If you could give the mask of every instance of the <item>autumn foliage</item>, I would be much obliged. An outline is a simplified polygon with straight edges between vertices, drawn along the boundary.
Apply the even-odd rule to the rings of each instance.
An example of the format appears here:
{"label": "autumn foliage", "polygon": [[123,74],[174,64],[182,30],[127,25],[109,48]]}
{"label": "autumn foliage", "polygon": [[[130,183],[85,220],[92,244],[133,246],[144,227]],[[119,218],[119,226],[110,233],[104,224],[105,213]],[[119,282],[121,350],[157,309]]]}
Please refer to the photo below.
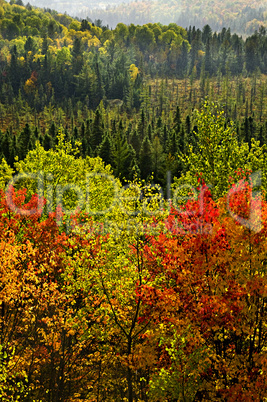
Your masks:
{"label": "autumn foliage", "polygon": [[[127,400],[132,401],[219,401],[263,401],[267,394],[266,380],[266,258],[267,204],[262,199],[260,229],[256,232],[234,220],[227,210],[227,196],[214,202],[208,188],[200,185],[199,199],[189,201],[180,209],[173,207],[159,219],[150,218],[152,233],[131,232],[127,228],[118,233],[95,233],[80,224],[79,215],[73,216],[72,231],[67,232],[57,225],[54,212],[44,219],[40,213],[22,215],[8,209],[5,193],[1,192],[0,221],[1,300],[0,352],[1,362],[0,391],[2,400],[93,401]],[[246,217],[254,200],[250,184],[244,180],[244,186],[233,193],[228,203],[236,215]],[[31,209],[37,205],[37,197],[33,196],[27,203],[26,190],[13,191],[11,195],[18,208]],[[94,224],[87,219],[87,228]]]}

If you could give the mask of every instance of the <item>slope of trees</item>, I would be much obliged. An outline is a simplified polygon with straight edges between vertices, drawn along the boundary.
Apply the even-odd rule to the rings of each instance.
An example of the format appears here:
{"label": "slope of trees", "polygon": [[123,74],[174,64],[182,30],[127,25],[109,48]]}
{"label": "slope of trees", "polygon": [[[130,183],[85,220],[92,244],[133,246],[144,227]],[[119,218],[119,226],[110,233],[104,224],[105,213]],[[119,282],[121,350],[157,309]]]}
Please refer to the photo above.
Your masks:
{"label": "slope of trees", "polygon": [[118,25],[113,31],[99,22],[80,21],[53,11],[36,9],[17,1],[9,4],[1,0],[0,102],[0,401],[96,402],[105,401],[151,402],[182,401],[263,401],[267,398],[266,269],[267,188],[266,57],[267,35],[263,27],[245,40],[225,28],[214,33],[208,24],[201,30],[193,26],[185,29],[175,24]]}
{"label": "slope of trees", "polygon": [[[184,27],[191,25],[201,29],[207,24],[211,26],[213,30],[219,31],[225,26],[230,28],[241,35],[250,35],[262,25],[266,25],[266,1],[260,1],[236,0],[231,2],[227,2],[220,0],[213,1],[209,0],[196,2],[181,0],[174,2],[170,0],[138,1],[133,1],[105,0],[101,2],[95,1],[81,1],[77,4],[67,1],[62,2],[56,1],[32,0],[30,3],[35,6],[47,9],[54,9],[61,13],[67,12],[70,15],[84,19],[89,17],[92,21],[96,20],[101,21],[106,25],[115,28],[118,23],[122,22],[126,24],[132,23],[141,25],[149,23],[158,23],[167,24],[174,22]],[[23,2],[14,0],[10,2],[23,4]]]}
{"label": "slope of trees", "polygon": [[[143,24],[159,22],[166,24],[174,22],[184,27],[191,25],[201,29],[208,23],[213,29],[219,31],[225,26],[230,27],[233,31],[243,35],[250,35],[262,25],[266,25],[266,1],[250,1],[246,0],[227,2],[221,0],[211,1],[200,1],[196,2],[182,0],[174,2],[170,0],[157,0],[155,1],[138,1],[111,7],[104,10],[90,10],[87,15],[92,19],[101,19],[104,23],[114,27],[120,22],[128,24],[133,23],[142,25]],[[84,18],[85,14],[82,10],[77,16]]]}
{"label": "slope of trees", "polygon": [[[221,153],[212,151],[214,161],[206,157],[211,149],[229,149],[236,154],[242,154],[243,166],[229,166],[214,175],[217,181],[210,191],[204,182],[210,180],[208,168],[200,171],[192,149],[188,154],[190,171],[198,170],[196,196],[181,203],[173,196],[171,204],[163,199],[158,187],[135,179],[123,187],[99,158],[83,158],[75,156],[76,151],[60,132],[55,150],[45,151],[39,144],[15,165],[16,172],[28,174],[17,181],[10,181],[5,191],[1,190],[0,219],[0,271],[1,279],[0,354],[1,358],[0,393],[2,400],[89,401],[155,401],[178,400],[190,401],[227,400],[249,400],[262,401],[267,396],[266,379],[266,250],[267,205],[263,198],[252,193],[251,170],[267,165],[258,147],[253,159],[248,147],[240,148],[231,135],[231,128],[225,128],[226,118],[216,105],[206,103],[196,117],[202,158],[212,167],[221,163]],[[72,190],[85,192],[85,174],[90,175],[90,198],[81,206]],[[39,168],[44,184],[36,191],[37,175],[29,177],[29,172],[36,173]],[[13,173],[3,162],[0,170],[6,173],[7,182]],[[232,186],[230,177],[239,184]],[[263,195],[267,184],[262,181]],[[214,125],[215,131],[209,127],[210,120]],[[252,225],[243,224],[249,218]],[[108,183],[117,191],[110,191]],[[228,197],[223,195],[227,187]],[[193,183],[184,179],[188,186]]]}
{"label": "slope of trees", "polygon": [[[78,21],[65,15],[2,1],[3,20],[0,29],[2,35],[0,89],[1,156],[13,167],[16,156],[22,159],[38,139],[47,151],[56,145],[58,130],[62,125],[67,139],[80,142],[80,154],[84,156],[101,156],[105,162],[111,165],[117,177],[131,179],[136,175],[146,179],[154,173],[154,179],[162,185],[165,181],[167,170],[179,177],[185,168],[177,154],[186,150],[188,142],[195,141],[192,109],[200,106],[206,96],[223,103],[226,115],[235,121],[239,141],[245,141],[250,144],[253,137],[259,140],[262,146],[266,139],[266,125],[264,119],[266,111],[266,63],[267,35],[263,27],[245,40],[224,27],[218,34],[207,25],[201,30],[190,26],[187,30],[174,24],[164,25],[156,23],[138,26],[119,23],[114,31],[86,20]],[[145,167],[148,158],[149,168]]]}

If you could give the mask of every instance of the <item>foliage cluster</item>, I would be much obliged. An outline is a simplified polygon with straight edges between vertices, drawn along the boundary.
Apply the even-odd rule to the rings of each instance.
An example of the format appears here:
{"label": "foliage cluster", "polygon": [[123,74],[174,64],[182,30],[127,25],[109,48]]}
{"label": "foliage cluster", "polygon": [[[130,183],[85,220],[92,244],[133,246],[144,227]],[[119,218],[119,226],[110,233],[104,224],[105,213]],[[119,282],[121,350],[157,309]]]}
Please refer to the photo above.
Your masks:
{"label": "foliage cluster", "polygon": [[[265,197],[267,185],[266,138],[267,126],[265,119],[267,37],[264,28],[245,40],[225,28],[217,35],[206,25],[202,31],[194,27],[186,30],[176,25],[149,24],[142,26],[118,24],[115,30],[86,20],[78,21],[65,15],[23,6],[19,0],[8,3],[1,0],[0,105],[0,189],[0,398],[4,401],[111,401],[145,402],[173,400],[188,401],[262,401],[267,398],[266,248],[267,208]],[[215,102],[202,101],[206,97],[223,102],[223,109]],[[166,175],[174,183],[165,187]]]}
{"label": "foliage cluster", "polygon": [[[252,148],[237,143],[231,124],[227,128],[225,117],[217,105],[205,103],[196,116],[199,153],[197,160],[191,147],[187,155],[188,170],[197,181],[196,194],[180,205],[174,197],[171,203],[164,200],[158,188],[136,179],[124,186],[113,177],[117,190],[116,195],[106,186],[112,175],[109,165],[105,167],[100,158],[81,158],[60,131],[56,148],[47,151],[39,144],[22,160],[15,163],[16,172],[23,173],[41,171],[46,180],[43,193],[38,192],[30,179],[10,184],[5,191],[1,190],[0,209],[0,367],[0,391],[2,400],[87,401],[209,401],[264,400],[267,396],[266,254],[267,204],[263,197],[255,196],[250,179],[251,170],[262,169],[262,196],[266,188],[265,148],[254,142]],[[75,194],[68,193],[62,204],[49,204],[53,194],[71,181],[84,190],[84,176],[91,173],[90,194],[96,208],[89,210],[75,208]],[[254,227],[242,224],[232,216],[240,216],[245,220],[250,218],[253,210]],[[13,173],[3,161],[1,168],[7,177]],[[214,186],[209,190],[206,185],[212,176]],[[193,184],[188,178],[183,178],[186,185]],[[241,170],[238,157],[244,162]],[[102,210],[100,214],[94,214],[95,209]]]}
{"label": "foliage cluster", "polygon": [[[172,1],[173,0],[133,1],[105,0],[101,2],[97,1],[93,2],[84,0],[80,1],[78,5],[70,1],[64,1],[64,3],[55,3],[51,1],[36,0],[32,0],[31,4],[41,7],[46,7],[55,8],[60,12],[68,11],[68,14],[82,18],[89,17],[93,20],[101,20],[113,28],[120,22],[127,24],[132,23],[142,25],[151,22],[159,22],[163,24],[167,24],[174,22],[184,27],[194,25],[198,28],[202,29],[205,24],[209,24],[214,30],[219,31],[225,26],[229,27],[234,31],[242,35],[250,35],[262,25],[266,25],[266,1],[252,0],[254,1],[242,0],[235,0],[230,2],[226,2],[221,0],[210,0],[194,2],[190,0],[186,0]],[[103,9],[103,5],[107,6]]]}
{"label": "foliage cluster", "polygon": [[150,23],[142,26],[118,24],[113,31],[99,21],[95,24],[87,20],[78,21],[66,15],[34,8],[29,5],[25,7],[17,4],[10,4],[2,0],[0,32],[1,33],[0,76],[1,102],[10,105],[21,99],[37,111],[43,110],[44,106],[59,104],[66,110],[70,98],[74,105],[79,101],[93,109],[97,107],[101,100],[129,100],[128,106],[139,108],[142,101],[140,94],[144,78],[166,77],[179,78],[190,76],[198,79],[202,74],[211,77],[221,74],[225,76],[228,72],[234,76],[251,74],[257,72],[266,73],[267,43],[266,30],[262,27],[245,40],[236,34],[232,35],[230,29],[222,28],[221,32],[213,32],[208,24],[201,30],[191,26],[185,29],[173,23],[166,25],[158,23]]}

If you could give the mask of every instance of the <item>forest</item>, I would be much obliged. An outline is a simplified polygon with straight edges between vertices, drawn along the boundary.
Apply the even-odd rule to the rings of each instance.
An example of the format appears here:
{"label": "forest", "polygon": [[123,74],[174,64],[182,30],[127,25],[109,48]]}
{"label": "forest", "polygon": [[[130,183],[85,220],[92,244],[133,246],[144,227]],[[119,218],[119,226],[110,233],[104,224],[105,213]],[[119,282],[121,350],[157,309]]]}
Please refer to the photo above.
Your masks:
{"label": "forest", "polygon": [[49,9],[39,9],[20,0],[8,2],[0,1],[0,401],[47,402],[143,402],[246,401],[263,402],[267,400],[267,302],[266,258],[267,220],[267,32],[263,25],[245,38],[225,27],[215,31],[206,23],[201,29],[193,25],[184,28],[176,24],[151,23],[140,25],[119,23],[112,30],[99,19],[76,19]]}
{"label": "forest", "polygon": [[[266,8],[267,4],[266,0],[256,0],[252,1],[244,0],[235,0],[231,1],[217,0],[201,0],[197,1],[189,0],[137,0],[139,1],[123,2],[119,5],[115,5],[111,2],[109,6],[104,9],[91,9],[76,11],[75,16],[82,18],[90,17],[92,20],[100,18],[107,24],[114,29],[118,23],[123,22],[127,24],[133,23],[142,25],[149,23],[160,22],[164,24],[168,24],[174,22],[185,28],[191,25],[201,29],[205,24],[209,24],[213,30],[219,31],[224,27],[229,27],[235,32],[241,35],[250,35],[262,25],[266,25]],[[38,1],[42,4],[42,0]]]}
{"label": "forest", "polygon": [[[70,15],[82,19],[88,18],[92,21],[99,19],[106,25],[114,29],[118,23],[141,25],[159,22],[163,24],[176,23],[185,28],[191,25],[201,29],[206,24],[210,25],[212,29],[218,31],[225,27],[229,27],[235,32],[241,35],[250,35],[262,25],[266,26],[266,8],[267,4],[266,0],[235,0],[231,1],[217,0],[201,0],[197,1],[189,0],[115,0],[99,0],[95,1],[89,0],[79,0],[74,2],[69,0],[32,0],[30,3],[35,6],[54,9],[62,13],[66,12]],[[16,0],[9,1],[15,3]]]}

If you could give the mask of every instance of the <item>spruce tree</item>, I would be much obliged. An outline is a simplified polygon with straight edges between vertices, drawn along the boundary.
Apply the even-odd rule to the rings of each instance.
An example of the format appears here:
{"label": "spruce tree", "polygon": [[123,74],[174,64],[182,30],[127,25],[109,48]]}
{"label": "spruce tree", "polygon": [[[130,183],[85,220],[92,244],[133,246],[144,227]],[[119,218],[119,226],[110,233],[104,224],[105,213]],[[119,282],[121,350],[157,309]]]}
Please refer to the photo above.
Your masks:
{"label": "spruce tree", "polygon": [[173,122],[173,126],[176,133],[180,132],[181,124],[181,115],[179,106],[177,104],[176,109],[176,111]]}
{"label": "spruce tree", "polygon": [[51,136],[48,132],[46,132],[44,137],[43,140],[43,146],[46,151],[47,151],[53,147],[53,140]]}
{"label": "spruce tree", "polygon": [[1,151],[3,156],[8,164],[10,165],[12,161],[11,160],[11,149],[10,138],[10,134],[9,130],[6,130],[6,131],[2,138],[1,145]]}
{"label": "spruce tree", "polygon": [[35,140],[32,133],[31,129],[28,123],[27,122],[22,132],[20,133],[18,141],[18,153],[19,159],[24,159],[26,156],[28,152],[28,151],[33,149],[35,145]]}
{"label": "spruce tree", "polygon": [[16,135],[13,135],[11,140],[10,141],[10,157],[9,164],[12,168],[14,165],[15,157],[18,156],[18,152],[17,139]]}
{"label": "spruce tree", "polygon": [[159,136],[155,136],[152,142],[151,152],[152,160],[152,170],[154,174],[154,179],[156,183],[158,183],[162,181],[163,177],[165,156],[163,152],[163,148],[160,142]]}
{"label": "spruce tree", "polygon": [[140,168],[141,176],[142,179],[146,179],[151,175],[152,171],[153,162],[152,157],[152,146],[148,136],[145,136],[144,141],[143,139],[142,144],[140,152],[139,164]]}
{"label": "spruce tree", "polygon": [[141,143],[140,138],[136,130],[134,130],[130,138],[130,143],[134,149],[136,153],[138,159],[140,151],[141,147]]}
{"label": "spruce tree", "polygon": [[91,145],[93,152],[96,152],[96,148],[99,146],[102,141],[104,132],[104,127],[101,114],[99,110],[97,109],[95,113],[95,115],[92,127]]}
{"label": "spruce tree", "polygon": [[141,140],[143,140],[145,136],[146,132],[146,127],[145,114],[143,109],[142,109],[140,118],[138,124],[137,130],[138,134],[139,135]]}
{"label": "spruce tree", "polygon": [[119,129],[117,134],[114,140],[114,148],[113,152],[114,168],[114,172],[117,177],[126,178],[128,174],[129,164],[130,160],[129,156],[130,156],[129,146],[127,141],[126,136],[122,129]]}
{"label": "spruce tree", "polygon": [[[140,168],[139,168],[137,160],[136,153],[134,149],[130,143],[129,148],[129,155],[128,160],[129,160],[127,176],[126,177],[127,179],[132,180],[137,176],[138,177],[140,177]],[[126,162],[127,164],[127,161]]]}
{"label": "spruce tree", "polygon": [[109,165],[113,166],[113,148],[111,140],[109,135],[106,133],[100,145],[99,145],[97,153],[99,153],[98,154],[106,164],[111,164]]}

